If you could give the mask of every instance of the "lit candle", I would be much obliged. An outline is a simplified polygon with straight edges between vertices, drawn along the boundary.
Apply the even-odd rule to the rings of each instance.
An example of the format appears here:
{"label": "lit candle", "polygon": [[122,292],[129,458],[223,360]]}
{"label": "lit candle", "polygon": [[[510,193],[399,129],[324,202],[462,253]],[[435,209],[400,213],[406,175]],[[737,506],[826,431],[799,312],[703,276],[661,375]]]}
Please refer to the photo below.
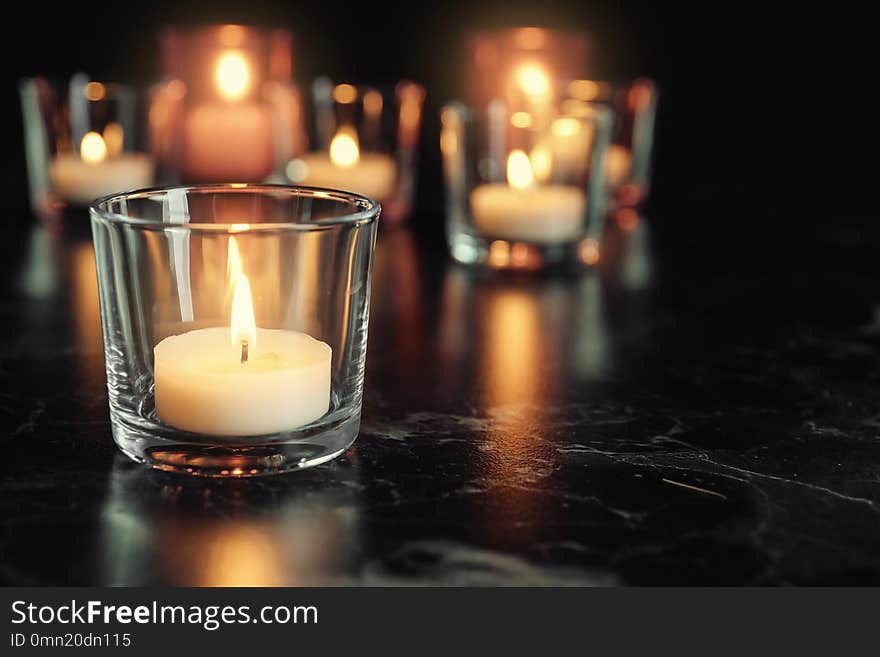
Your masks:
{"label": "lit candle", "polygon": [[[319,419],[328,411],[330,402],[332,349],[329,345],[304,333],[289,330],[257,328],[255,320],[249,281],[239,268],[234,276],[230,326],[200,329],[165,338],[154,349],[156,411],[162,422],[183,430],[217,436],[253,436],[295,429]],[[234,238],[230,238],[230,252],[237,251]]]}
{"label": "lit candle", "polygon": [[529,156],[520,150],[515,150],[508,156],[507,167],[508,183],[491,183],[476,187],[471,194],[471,207],[475,226],[484,236],[513,240],[518,240],[544,244],[558,244],[577,240],[582,235],[586,200],[586,196],[578,187],[567,185],[536,185]]}
{"label": "lit candle", "polygon": [[149,157],[141,153],[122,153],[123,138],[121,125],[109,123],[102,134],[90,131],[84,135],[80,143],[80,153],[61,153],[50,162],[50,176],[55,194],[62,200],[79,205],[86,205],[95,199],[109,194],[151,186],[153,182],[153,166]]}
{"label": "lit candle", "polygon": [[299,158],[292,160],[287,166],[287,175],[293,182],[306,185],[347,190],[382,201],[391,198],[394,193],[397,177],[397,167],[392,157],[383,153],[360,153],[357,135],[353,130],[344,127],[339,129],[333,138],[328,153],[308,153]]}
{"label": "lit candle", "polygon": [[218,57],[214,79],[220,99],[198,105],[185,115],[183,150],[183,176],[199,180],[252,182],[262,180],[272,171],[274,164],[271,115],[268,107],[246,99],[251,89],[251,75],[248,61],[240,51],[231,48]]}

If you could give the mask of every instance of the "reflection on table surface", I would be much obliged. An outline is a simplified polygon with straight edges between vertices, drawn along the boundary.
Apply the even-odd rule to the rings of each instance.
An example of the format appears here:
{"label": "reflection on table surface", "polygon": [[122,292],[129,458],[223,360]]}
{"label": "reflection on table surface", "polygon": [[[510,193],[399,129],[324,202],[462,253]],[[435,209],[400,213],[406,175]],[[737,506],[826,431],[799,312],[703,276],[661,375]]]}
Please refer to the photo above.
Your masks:
{"label": "reflection on table surface", "polygon": [[95,556],[101,584],[116,586],[143,585],[158,582],[182,586],[293,586],[330,583],[350,569],[350,562],[357,557],[358,531],[357,467],[349,467],[341,479],[309,486],[309,482],[296,482],[296,486],[274,481],[193,483],[176,477],[164,477],[129,463],[120,455],[114,462],[100,516],[100,547]]}

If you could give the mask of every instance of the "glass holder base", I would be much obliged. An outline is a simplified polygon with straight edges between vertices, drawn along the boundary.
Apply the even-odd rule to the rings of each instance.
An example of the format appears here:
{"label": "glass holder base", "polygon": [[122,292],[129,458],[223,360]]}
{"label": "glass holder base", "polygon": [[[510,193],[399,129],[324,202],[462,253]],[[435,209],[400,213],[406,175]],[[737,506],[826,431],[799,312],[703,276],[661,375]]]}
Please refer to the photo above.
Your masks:
{"label": "glass holder base", "polygon": [[524,270],[534,270],[576,267],[588,267],[598,264],[600,255],[598,242],[591,238],[584,238],[578,241],[556,244],[542,244],[485,236],[477,236],[462,232],[454,232],[449,237],[450,254],[456,261],[468,265],[480,265],[495,269]]}
{"label": "glass holder base", "polygon": [[306,434],[295,431],[288,434],[235,439],[191,440],[183,436],[179,439],[159,436],[126,422],[122,417],[111,417],[113,439],[121,451],[133,460],[159,470],[205,477],[252,477],[292,472],[319,465],[337,457],[353,444],[358,434],[360,422],[359,417],[351,417]]}

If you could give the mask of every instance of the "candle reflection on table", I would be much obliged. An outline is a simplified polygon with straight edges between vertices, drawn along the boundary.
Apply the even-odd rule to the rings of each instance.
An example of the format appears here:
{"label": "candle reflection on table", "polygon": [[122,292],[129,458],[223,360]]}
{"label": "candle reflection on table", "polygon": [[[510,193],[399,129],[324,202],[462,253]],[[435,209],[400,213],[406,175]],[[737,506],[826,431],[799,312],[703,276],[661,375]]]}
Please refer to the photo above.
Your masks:
{"label": "candle reflection on table", "polygon": [[359,540],[359,502],[356,466],[351,462],[328,473],[299,473],[295,480],[280,478],[262,481],[260,485],[195,481],[183,481],[128,464],[120,456],[114,464],[101,514],[101,545],[95,558],[100,565],[102,585],[114,586],[157,585],[186,586],[287,586],[329,584],[352,577],[357,566],[355,547]]}
{"label": "candle reflection on table", "polygon": [[68,278],[71,289],[70,302],[77,347],[76,351],[81,382],[85,387],[100,390],[104,379],[104,373],[102,331],[96,268],[93,245],[90,241],[76,241],[67,245],[65,256]]}

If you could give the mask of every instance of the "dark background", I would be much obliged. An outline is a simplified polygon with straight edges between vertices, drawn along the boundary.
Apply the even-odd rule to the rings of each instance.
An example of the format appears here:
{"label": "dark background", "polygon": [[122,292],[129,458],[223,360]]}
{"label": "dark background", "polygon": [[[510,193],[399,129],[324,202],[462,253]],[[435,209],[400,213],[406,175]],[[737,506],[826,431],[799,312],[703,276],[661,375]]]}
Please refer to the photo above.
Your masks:
{"label": "dark background", "polygon": [[874,231],[874,182],[880,169],[876,156],[875,77],[867,71],[874,37],[869,16],[840,4],[788,7],[766,3],[657,3],[640,0],[581,2],[573,0],[410,2],[342,2],[338,0],[203,2],[132,1],[126,2],[79,2],[56,6],[26,2],[18,17],[8,19],[4,43],[2,91],[11,129],[0,162],[5,193],[25,208],[26,185],[16,83],[23,74],[65,75],[81,69],[96,77],[148,83],[155,74],[157,30],[166,24],[228,22],[289,27],[295,38],[295,77],[308,82],[320,73],[354,81],[380,82],[407,76],[424,84],[428,91],[416,227],[441,235],[442,197],[438,147],[437,108],[460,92],[462,37],[471,28],[534,25],[586,30],[592,37],[592,66],[597,79],[624,79],[646,74],[659,81],[662,91],[657,137],[654,196],[647,210],[663,253],[694,267],[738,268],[747,260],[750,267],[814,267],[823,264],[815,233],[843,216],[853,224],[855,247]]}

